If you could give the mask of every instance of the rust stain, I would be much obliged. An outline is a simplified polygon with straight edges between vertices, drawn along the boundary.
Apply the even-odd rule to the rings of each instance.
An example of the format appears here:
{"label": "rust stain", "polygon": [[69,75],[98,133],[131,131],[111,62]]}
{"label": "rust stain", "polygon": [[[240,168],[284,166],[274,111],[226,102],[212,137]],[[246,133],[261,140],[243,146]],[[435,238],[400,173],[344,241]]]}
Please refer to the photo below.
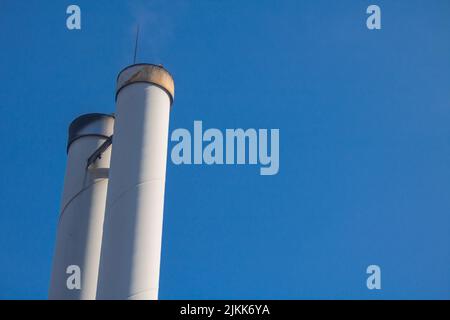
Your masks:
{"label": "rust stain", "polygon": [[139,69],[129,76],[125,73],[133,70],[125,69],[119,77],[117,87],[117,91],[129,84],[136,82],[146,82],[153,83],[162,87],[171,95],[172,101],[174,98],[174,82],[171,76],[164,68],[152,65],[141,65],[130,68],[137,68]]}

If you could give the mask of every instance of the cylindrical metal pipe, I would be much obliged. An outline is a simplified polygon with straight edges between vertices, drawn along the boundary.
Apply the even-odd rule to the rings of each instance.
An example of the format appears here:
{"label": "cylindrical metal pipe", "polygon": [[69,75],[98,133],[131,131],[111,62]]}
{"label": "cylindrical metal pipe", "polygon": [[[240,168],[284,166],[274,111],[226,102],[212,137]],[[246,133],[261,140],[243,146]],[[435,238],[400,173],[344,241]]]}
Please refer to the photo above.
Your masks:
{"label": "cylindrical metal pipe", "polygon": [[114,151],[112,152],[110,177],[104,227],[97,293],[97,299],[158,299],[158,291],[162,234],[165,178],[170,108],[174,97],[174,83],[170,74],[161,66],[146,64],[128,66],[119,74],[117,86],[114,143]]}
{"label": "cylindrical metal pipe", "polygon": [[113,115],[99,114],[86,114],[75,119],[70,125],[67,152],[68,152],[66,170],[55,248],[49,293],[49,299],[63,299],[86,300],[95,299],[100,255],[102,234],[106,200],[111,148],[107,149],[97,161],[87,168],[87,160],[113,133],[114,119]]}

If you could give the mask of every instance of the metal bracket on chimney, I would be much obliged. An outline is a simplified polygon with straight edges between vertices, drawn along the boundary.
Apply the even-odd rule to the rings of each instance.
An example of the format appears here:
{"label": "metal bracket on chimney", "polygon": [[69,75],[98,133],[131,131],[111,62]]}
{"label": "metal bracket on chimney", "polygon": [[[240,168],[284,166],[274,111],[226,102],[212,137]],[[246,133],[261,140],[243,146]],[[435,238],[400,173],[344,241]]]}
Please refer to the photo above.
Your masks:
{"label": "metal bracket on chimney", "polygon": [[87,169],[88,169],[90,165],[94,163],[97,159],[101,159],[103,153],[111,146],[112,142],[113,135],[110,135],[103,144],[96,150],[94,152],[87,160],[86,170]]}

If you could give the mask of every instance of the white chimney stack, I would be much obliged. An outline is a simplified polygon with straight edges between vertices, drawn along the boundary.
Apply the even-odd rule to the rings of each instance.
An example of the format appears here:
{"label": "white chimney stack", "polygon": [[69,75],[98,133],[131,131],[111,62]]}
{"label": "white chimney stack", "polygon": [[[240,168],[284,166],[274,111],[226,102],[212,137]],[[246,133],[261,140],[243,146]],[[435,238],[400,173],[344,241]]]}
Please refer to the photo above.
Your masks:
{"label": "white chimney stack", "polygon": [[97,299],[158,299],[158,292],[162,233],[165,180],[170,109],[174,96],[174,81],[170,74],[161,66],[149,64],[136,64],[128,67],[121,71],[117,79],[116,108],[113,147],[103,234],[97,293]]}
{"label": "white chimney stack", "polygon": [[79,117],[72,122],[69,129],[68,152],[63,194],[58,226],[49,293],[49,299],[95,299],[96,295],[97,282],[105,207],[108,182],[108,172],[110,164],[110,148],[106,150],[99,159],[87,167],[87,160],[113,133],[114,118],[110,115],[100,114],[87,114]]}

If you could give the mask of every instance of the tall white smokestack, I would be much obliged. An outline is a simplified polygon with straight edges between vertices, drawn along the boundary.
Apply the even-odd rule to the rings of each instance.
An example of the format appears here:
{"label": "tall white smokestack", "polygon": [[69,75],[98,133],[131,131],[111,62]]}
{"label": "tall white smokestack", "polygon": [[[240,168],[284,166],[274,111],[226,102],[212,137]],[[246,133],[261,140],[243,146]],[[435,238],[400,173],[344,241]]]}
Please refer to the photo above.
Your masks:
{"label": "tall white smokestack", "polygon": [[103,234],[102,248],[97,293],[97,299],[158,299],[158,293],[163,215],[166,165],[170,108],[174,97],[174,83],[172,77],[163,67],[149,64],[138,64],[127,67],[119,73],[117,82],[115,128],[108,195]]}
{"label": "tall white smokestack", "polygon": [[[110,115],[100,114],[86,114],[75,119],[70,126],[69,130],[68,151],[64,188],[61,206],[49,293],[49,299],[95,299],[101,244],[108,180],[108,173],[110,162],[110,148],[105,151],[100,158],[87,168],[87,160],[113,133],[114,118]],[[80,285],[80,289],[76,288],[78,280]]]}

